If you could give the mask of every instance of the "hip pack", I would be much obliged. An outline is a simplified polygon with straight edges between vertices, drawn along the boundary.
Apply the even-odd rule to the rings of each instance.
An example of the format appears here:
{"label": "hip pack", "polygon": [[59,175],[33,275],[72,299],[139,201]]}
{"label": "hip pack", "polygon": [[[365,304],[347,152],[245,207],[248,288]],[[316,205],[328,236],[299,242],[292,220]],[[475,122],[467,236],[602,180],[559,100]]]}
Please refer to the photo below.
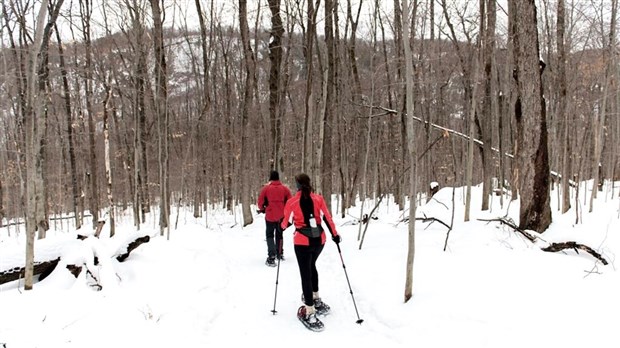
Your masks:
{"label": "hip pack", "polygon": [[306,227],[298,229],[296,230],[298,231],[305,236],[309,238],[316,238],[320,237],[322,232],[323,232],[323,228],[319,225],[318,227]]}

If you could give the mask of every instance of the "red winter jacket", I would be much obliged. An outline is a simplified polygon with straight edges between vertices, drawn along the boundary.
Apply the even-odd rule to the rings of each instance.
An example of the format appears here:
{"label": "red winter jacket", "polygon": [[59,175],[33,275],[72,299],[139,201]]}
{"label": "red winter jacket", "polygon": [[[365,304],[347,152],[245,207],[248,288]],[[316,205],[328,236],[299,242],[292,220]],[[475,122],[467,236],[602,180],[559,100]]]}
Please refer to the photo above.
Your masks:
{"label": "red winter jacket", "polygon": [[[301,191],[298,191],[295,196],[287,202],[284,211],[284,218],[281,224],[283,230],[287,228],[291,223],[295,226],[296,230],[294,234],[294,245],[309,245],[309,238],[301,233],[299,229],[307,227],[304,218],[300,203],[301,195]],[[321,226],[324,221],[328,229],[332,236],[338,235],[331,215],[322,196],[317,194],[311,193],[311,197],[314,208],[313,214],[316,220],[317,226]],[[325,244],[326,238],[325,229],[321,234],[321,240],[322,244]]]}
{"label": "red winter jacket", "polygon": [[291,198],[290,190],[278,180],[271,181],[263,187],[259,195],[257,203],[258,209],[266,213],[265,220],[271,222],[279,222],[283,217],[284,204]]}

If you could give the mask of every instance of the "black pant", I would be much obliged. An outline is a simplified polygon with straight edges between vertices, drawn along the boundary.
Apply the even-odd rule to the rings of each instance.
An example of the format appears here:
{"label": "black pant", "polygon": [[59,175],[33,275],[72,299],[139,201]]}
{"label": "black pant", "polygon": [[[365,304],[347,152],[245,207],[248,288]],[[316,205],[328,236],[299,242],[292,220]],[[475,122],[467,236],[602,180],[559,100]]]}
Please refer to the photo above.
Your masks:
{"label": "black pant", "polygon": [[[277,256],[275,255],[279,255],[283,254],[283,244],[282,246],[283,232],[279,222],[274,222],[266,221],[266,236],[268,252],[268,257],[273,258]],[[275,242],[274,239],[274,234],[275,236]]]}
{"label": "black pant", "polygon": [[300,272],[304,301],[306,305],[311,306],[314,304],[313,297],[313,292],[319,292],[319,284],[318,273],[316,267],[316,262],[323,249],[323,245],[320,242],[320,238],[318,238],[318,243],[313,243],[313,238],[312,238],[309,246],[295,245],[294,248]]}

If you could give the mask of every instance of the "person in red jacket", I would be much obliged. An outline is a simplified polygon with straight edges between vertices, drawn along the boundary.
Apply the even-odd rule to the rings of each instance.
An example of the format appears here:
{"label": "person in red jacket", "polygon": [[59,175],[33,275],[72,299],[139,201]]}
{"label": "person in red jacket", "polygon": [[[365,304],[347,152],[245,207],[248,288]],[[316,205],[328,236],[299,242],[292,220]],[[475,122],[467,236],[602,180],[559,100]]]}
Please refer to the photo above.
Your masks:
{"label": "person in red jacket", "polygon": [[323,226],[327,227],[334,242],[339,244],[340,238],[330,213],[322,196],[313,192],[309,176],[302,173],[295,177],[298,192],[286,204],[284,210],[284,218],[281,225],[283,230],[292,224],[295,228],[294,237],[294,250],[297,258],[301,279],[303,293],[302,298],[304,305],[299,308],[297,314],[299,320],[311,329],[318,331],[323,328],[323,323],[317,318],[315,314],[324,315],[329,313],[330,307],[322,301],[319,295],[319,279],[316,266],[316,262],[323,249],[326,239],[326,234]]}
{"label": "person in red jacket", "polygon": [[283,217],[284,204],[291,198],[291,193],[288,187],[282,184],[279,179],[279,173],[276,171],[270,171],[269,183],[264,186],[260,192],[257,203],[259,212],[265,213],[267,250],[268,254],[266,262],[267,266],[275,266],[275,258],[283,260],[282,231],[280,224]]}

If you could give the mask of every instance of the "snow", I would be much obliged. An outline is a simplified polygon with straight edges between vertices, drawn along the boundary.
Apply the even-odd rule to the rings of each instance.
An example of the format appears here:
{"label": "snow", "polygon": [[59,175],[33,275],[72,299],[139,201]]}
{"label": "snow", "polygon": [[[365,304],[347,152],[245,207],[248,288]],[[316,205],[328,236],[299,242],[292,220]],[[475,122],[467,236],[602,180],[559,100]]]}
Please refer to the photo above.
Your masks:
{"label": "snow", "polygon": [[[472,221],[463,223],[463,188],[455,189],[454,229],[450,232],[447,250],[443,251],[447,228],[441,224],[417,222],[412,299],[404,304],[404,293],[408,230],[403,218],[409,213],[398,210],[391,199],[382,204],[365,235],[361,251],[358,240],[359,227],[352,216],[360,216],[360,202],[343,217],[334,216],[342,238],[341,253],[330,239],[318,261],[321,298],[332,307],[332,313],[323,319],[326,328],[322,333],[309,332],[294,317],[300,302],[301,286],[292,244],[292,229],[285,230],[284,260],[277,269],[265,266],[264,214],[255,216],[254,224],[241,228],[240,216],[210,207],[207,218],[193,219],[191,211],[181,211],[178,228],[172,230],[170,240],[160,236],[153,217],[136,232],[128,215],[118,215],[117,236],[109,239],[106,225],[100,239],[75,240],[76,231],[67,231],[68,227],[48,231],[48,238],[36,241],[38,256],[64,255],[60,262],[88,262],[103,288],[96,292],[84,271],[77,280],[63,267],[58,267],[49,277],[35,284],[32,291],[23,291],[23,281],[0,285],[0,344],[10,348],[53,347],[311,347],[368,347],[378,345],[385,347],[618,347],[620,315],[620,276],[615,265],[620,246],[619,199],[600,194],[593,213],[588,213],[581,199],[583,223],[575,224],[575,208],[562,216],[554,205],[552,225],[534,245],[504,225],[477,220],[507,216],[518,222],[518,201],[500,207],[498,196],[493,196],[491,212],[472,211]],[[24,232],[17,234],[13,227],[9,236],[6,228],[0,229],[0,266],[16,265],[24,251]],[[452,217],[452,188],[442,188],[429,203],[418,208],[418,216],[436,217],[449,225]],[[575,240],[595,249],[611,263],[605,266],[584,252],[547,253],[540,250],[546,243]],[[124,263],[111,257],[100,257],[100,265],[92,265],[92,255],[114,255],[129,239],[150,234],[151,240],[135,249]],[[474,187],[472,207],[479,207],[480,187]]]}

